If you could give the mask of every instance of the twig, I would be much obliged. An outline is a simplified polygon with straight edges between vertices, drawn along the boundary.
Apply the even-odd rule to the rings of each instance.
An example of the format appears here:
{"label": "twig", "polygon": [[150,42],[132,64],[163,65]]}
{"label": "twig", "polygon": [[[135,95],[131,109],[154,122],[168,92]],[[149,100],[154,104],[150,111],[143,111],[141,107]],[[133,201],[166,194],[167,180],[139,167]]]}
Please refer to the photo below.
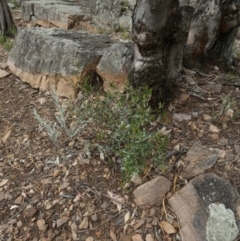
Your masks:
{"label": "twig", "polygon": [[166,155],[166,159],[168,159],[173,156],[180,153],[180,151],[178,150],[173,150],[167,153],[169,154]]}
{"label": "twig", "polygon": [[179,175],[178,173],[174,176],[173,185],[173,193],[177,192],[176,191],[176,185],[177,179]]}
{"label": "twig", "polygon": [[[227,82],[219,82],[216,84],[220,84],[230,86],[240,87],[240,83],[233,83],[229,82],[231,83]],[[239,78],[239,80],[240,80],[240,79]]]}
{"label": "twig", "polygon": [[167,221],[167,213],[165,203],[165,197],[166,199],[165,195],[163,199],[162,198],[162,203],[165,216],[165,217]]}
{"label": "twig", "polygon": [[209,75],[202,72],[198,70],[196,70],[197,73],[203,77],[212,77],[214,75]]}
{"label": "twig", "polygon": [[32,156],[30,155],[28,156],[29,158],[38,170],[40,170],[40,169],[36,164]]}
{"label": "twig", "polygon": [[131,208],[131,206],[116,199],[104,194],[99,192],[99,194],[107,198],[112,200],[113,201],[117,203],[128,207]]}
{"label": "twig", "polygon": [[220,164],[217,165],[221,166],[235,162],[240,160],[240,159],[236,158],[238,159],[234,159],[230,161]]}
{"label": "twig", "polygon": [[122,209],[124,210],[120,210],[122,211],[120,212],[108,219],[107,218],[106,222],[112,221],[111,220],[119,215],[124,211],[129,211],[126,209]]}
{"label": "twig", "polygon": [[168,207],[175,215],[175,216],[177,220],[179,228],[181,229],[179,229],[179,234],[182,241],[182,239],[181,228],[180,228],[181,227],[180,222],[179,218],[175,211],[170,207]]}
{"label": "twig", "polygon": [[194,93],[189,93],[190,95],[198,98],[202,100],[206,101],[208,100]]}

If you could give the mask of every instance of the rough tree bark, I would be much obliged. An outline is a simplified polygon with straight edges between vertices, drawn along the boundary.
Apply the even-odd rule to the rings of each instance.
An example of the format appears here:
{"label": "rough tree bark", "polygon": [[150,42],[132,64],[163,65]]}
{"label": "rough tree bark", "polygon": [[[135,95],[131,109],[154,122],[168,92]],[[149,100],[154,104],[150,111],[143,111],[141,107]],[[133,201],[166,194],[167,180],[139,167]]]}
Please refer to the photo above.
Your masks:
{"label": "rough tree bark", "polygon": [[237,28],[240,24],[240,0],[141,0],[137,0],[133,15],[133,40],[135,43],[135,58],[130,77],[130,83],[134,86],[149,85],[153,90],[153,101],[156,102],[166,100],[174,88],[181,79],[182,62],[188,67],[198,67],[202,61],[210,58],[226,64],[231,65],[232,61],[232,48],[237,32]]}
{"label": "rough tree bark", "polygon": [[4,35],[9,34],[7,35],[12,35],[15,30],[16,30],[16,26],[15,26],[11,12],[6,0],[0,0],[0,35]]}

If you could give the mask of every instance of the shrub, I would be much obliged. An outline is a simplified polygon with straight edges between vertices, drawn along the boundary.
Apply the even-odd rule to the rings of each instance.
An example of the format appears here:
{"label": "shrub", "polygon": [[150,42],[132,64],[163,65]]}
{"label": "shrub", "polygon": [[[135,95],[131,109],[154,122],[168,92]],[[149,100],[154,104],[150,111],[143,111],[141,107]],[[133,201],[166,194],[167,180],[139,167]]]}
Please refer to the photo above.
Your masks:
{"label": "shrub", "polygon": [[[53,97],[55,104],[60,115],[56,118],[58,123],[58,127],[52,126],[57,131],[63,130],[70,137],[77,135],[84,129],[91,137],[90,146],[92,151],[97,148],[102,160],[120,165],[122,171],[123,177],[128,179],[135,175],[141,175],[144,171],[147,165],[161,166],[164,160],[167,141],[167,138],[162,135],[159,129],[161,118],[154,115],[148,103],[151,96],[151,90],[147,88],[135,89],[128,87],[123,94],[117,93],[109,93],[102,95],[99,93],[93,93],[88,85],[82,92],[82,98],[78,106],[71,104],[68,106],[67,111],[62,109],[57,97],[54,93]],[[43,127],[48,131],[50,139],[53,135],[48,126],[44,124],[42,120],[35,114],[35,115]],[[74,118],[76,123],[73,130],[67,123]]]}

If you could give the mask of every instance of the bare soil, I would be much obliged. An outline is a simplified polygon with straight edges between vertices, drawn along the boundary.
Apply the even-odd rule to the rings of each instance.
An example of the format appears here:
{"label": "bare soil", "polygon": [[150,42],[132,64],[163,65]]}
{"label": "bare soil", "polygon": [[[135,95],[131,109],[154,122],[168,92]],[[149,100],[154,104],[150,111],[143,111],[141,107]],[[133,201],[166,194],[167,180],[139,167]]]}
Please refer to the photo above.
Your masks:
{"label": "bare soil", "polygon": [[[81,143],[82,136],[78,136],[73,140],[65,139],[59,140],[62,144],[60,149],[53,145],[44,129],[40,126],[33,113],[34,107],[38,112],[45,120],[54,120],[55,107],[51,95],[32,88],[11,74],[7,77],[0,79],[0,240],[59,240],[125,240],[131,240],[133,236],[140,241],[138,234],[146,240],[170,241],[179,240],[180,233],[167,235],[158,224],[162,221],[175,220],[175,227],[178,228],[178,219],[167,204],[167,198],[187,182],[178,176],[182,166],[175,167],[196,140],[206,147],[212,147],[227,151],[227,155],[236,155],[234,145],[240,145],[240,106],[239,102],[240,94],[240,79],[238,69],[230,73],[222,72],[214,66],[210,66],[203,72],[185,73],[187,79],[178,92],[175,99],[169,106],[165,113],[164,121],[167,128],[172,130],[169,142],[169,152],[178,148],[179,152],[168,159],[169,169],[165,174],[173,183],[173,187],[164,201],[162,206],[156,207],[146,206],[144,210],[136,207],[131,193],[135,187],[133,183],[125,190],[121,178],[121,173],[117,167],[106,165],[97,154],[89,159],[85,158]],[[229,178],[236,187],[240,187],[239,159],[233,159],[229,157],[229,161],[220,162],[210,171]],[[235,114],[227,124],[227,128],[223,130],[223,116],[219,114],[227,95]],[[192,121],[178,122],[172,118],[173,113],[192,115]],[[212,117],[211,123],[220,129],[220,133],[214,133],[209,130],[209,122],[204,119],[204,114]],[[109,191],[125,199],[124,203],[120,202],[121,210],[117,210],[116,200],[108,195]],[[205,89],[207,85],[212,85],[218,83],[223,84],[219,94]],[[142,178],[144,183],[158,174],[150,168]],[[0,63],[6,63],[8,53],[0,45]],[[130,213],[130,218],[126,221]]]}

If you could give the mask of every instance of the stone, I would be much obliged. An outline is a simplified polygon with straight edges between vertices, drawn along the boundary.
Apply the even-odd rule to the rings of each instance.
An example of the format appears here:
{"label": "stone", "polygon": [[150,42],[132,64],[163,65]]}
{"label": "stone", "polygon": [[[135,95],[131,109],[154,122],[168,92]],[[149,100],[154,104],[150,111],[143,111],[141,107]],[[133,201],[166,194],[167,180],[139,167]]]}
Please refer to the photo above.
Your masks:
{"label": "stone", "polygon": [[182,189],[176,192],[168,201],[170,205],[180,220],[181,229],[180,230],[182,241],[204,240],[209,241],[234,241],[238,236],[240,225],[240,197],[237,189],[233,187],[227,179],[218,176],[212,173],[201,175],[193,179]]}
{"label": "stone", "polygon": [[119,42],[112,45],[103,55],[97,66],[96,70],[99,76],[103,79],[103,83],[104,89],[107,92],[113,92],[117,90],[121,92],[123,91],[126,85],[128,77],[128,72],[129,72],[133,62],[134,50],[134,44],[131,42],[127,43],[123,43]]}
{"label": "stone", "polygon": [[173,120],[178,121],[176,122],[190,121],[192,118],[192,116],[188,114],[185,114],[173,113]]}
{"label": "stone", "polygon": [[188,151],[185,158],[183,159],[185,164],[185,166],[182,172],[181,171],[181,176],[184,178],[189,178],[202,174],[207,170],[214,166],[216,163],[219,156],[219,151],[211,150],[207,149],[209,148],[204,147],[196,142],[192,145],[192,146]]}
{"label": "stone", "polygon": [[28,83],[34,88],[47,91],[51,90],[55,88],[56,92],[59,96],[72,97],[76,97],[78,90],[78,83],[84,80],[88,76],[95,74],[97,64],[107,48],[111,46],[112,42],[108,36],[83,32],[72,32],[59,29],[31,28],[26,28],[24,29],[20,29],[14,43],[14,45],[10,52],[9,57],[7,62],[12,73],[17,76],[23,81]]}
{"label": "stone", "polygon": [[22,3],[21,7],[22,19],[27,22],[33,21],[37,24],[45,27],[49,27],[56,26],[64,30],[68,30],[74,27],[79,21],[84,21],[87,17],[85,16],[90,15],[90,6],[82,5],[83,6],[77,5],[71,4],[71,3],[59,0],[42,0],[40,1],[34,0],[30,1],[26,1]]}
{"label": "stone", "polygon": [[92,15],[92,21],[94,25],[98,28],[105,30],[113,30],[122,31],[122,30],[131,32],[132,28],[132,12],[134,7],[136,3],[136,0],[106,0],[104,1],[100,0],[96,0],[92,7],[91,11]]}
{"label": "stone", "polygon": [[11,74],[6,71],[1,69],[0,70],[0,79],[7,77],[9,75]]}
{"label": "stone", "polygon": [[162,176],[158,176],[152,180],[147,182],[140,186],[135,189],[133,193],[135,202],[138,206],[147,205],[153,206],[162,204],[162,199],[167,192],[168,192],[171,185],[171,182],[166,178]]}

